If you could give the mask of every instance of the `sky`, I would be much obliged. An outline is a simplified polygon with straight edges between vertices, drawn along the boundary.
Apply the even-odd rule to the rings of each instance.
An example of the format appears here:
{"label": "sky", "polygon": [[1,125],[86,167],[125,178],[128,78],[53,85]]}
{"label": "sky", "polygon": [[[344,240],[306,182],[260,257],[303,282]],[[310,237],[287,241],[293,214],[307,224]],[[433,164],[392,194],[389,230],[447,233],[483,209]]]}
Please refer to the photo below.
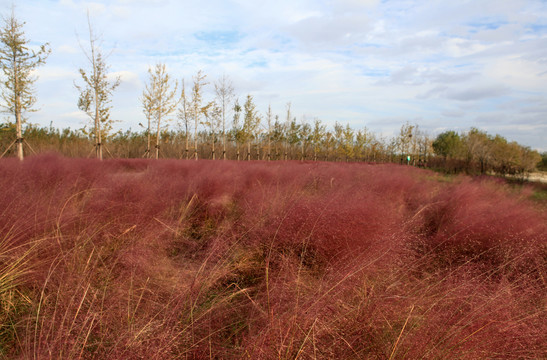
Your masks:
{"label": "sky", "polygon": [[[148,68],[164,62],[170,75],[190,88],[194,74],[201,69],[207,76],[206,101],[214,98],[214,82],[224,75],[230,79],[241,102],[250,93],[263,117],[270,104],[273,113],[284,119],[288,102],[297,121],[319,119],[331,128],[335,121],[356,129],[366,129],[386,138],[396,135],[404,123],[414,124],[433,137],[446,130],[466,131],[475,127],[541,151],[547,151],[547,0],[287,0],[265,1],[239,0],[116,0],[109,1],[59,0],[0,0],[0,13],[8,17],[14,4],[16,18],[25,22],[24,30],[32,48],[48,42],[52,51],[45,65],[37,70],[36,95],[38,112],[28,113],[29,122],[43,126],[80,129],[90,120],[77,106],[78,94],[74,84],[82,84],[78,69],[91,67],[83,51],[89,47],[88,13],[95,33],[101,36],[100,48],[107,58],[112,78],[119,75],[121,83],[112,96],[112,118],[118,120],[116,128],[140,131],[139,123],[145,123],[140,97],[148,80]],[[170,125],[177,128],[175,118]]]}

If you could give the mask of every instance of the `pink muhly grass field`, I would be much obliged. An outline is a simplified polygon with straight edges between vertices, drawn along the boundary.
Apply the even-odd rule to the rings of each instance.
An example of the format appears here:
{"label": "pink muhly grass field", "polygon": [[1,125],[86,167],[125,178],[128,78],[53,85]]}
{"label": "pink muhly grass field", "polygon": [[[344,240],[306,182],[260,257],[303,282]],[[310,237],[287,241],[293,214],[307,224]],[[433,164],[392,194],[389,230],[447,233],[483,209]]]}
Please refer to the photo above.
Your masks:
{"label": "pink muhly grass field", "polygon": [[517,190],[498,182],[459,177],[448,179],[429,171],[403,166],[341,163],[115,160],[104,161],[69,159],[49,155],[29,158],[22,163],[11,159],[0,160],[0,183],[4,195],[0,201],[0,358],[109,359],[240,359],[430,359],[522,359],[547,357],[547,218],[544,204],[532,203],[525,188]]}

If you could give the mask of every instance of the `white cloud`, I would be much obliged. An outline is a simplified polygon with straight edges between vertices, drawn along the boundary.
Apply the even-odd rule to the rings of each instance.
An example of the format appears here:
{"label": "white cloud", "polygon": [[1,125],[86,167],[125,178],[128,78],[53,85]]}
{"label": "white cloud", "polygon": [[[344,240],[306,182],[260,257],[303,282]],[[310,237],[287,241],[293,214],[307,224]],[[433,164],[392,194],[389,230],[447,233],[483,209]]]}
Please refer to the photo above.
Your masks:
{"label": "white cloud", "polygon": [[112,72],[108,74],[108,78],[110,81],[114,81],[115,79],[119,78],[122,83],[130,84],[134,86],[141,86],[142,84],[137,73],[129,71],[118,71],[116,72]]}
{"label": "white cloud", "polygon": [[58,116],[63,119],[72,119],[85,120],[89,120],[89,117],[82,111],[73,111],[71,112],[63,113]]}
{"label": "white cloud", "polygon": [[65,6],[73,8],[77,7],[73,0],[59,0],[59,5],[61,6]]}
{"label": "white cloud", "polygon": [[117,3],[124,5],[128,5],[133,7],[136,6],[154,6],[167,4],[169,2],[166,0],[116,0]]}
{"label": "white cloud", "polygon": [[478,41],[470,40],[462,38],[452,38],[447,40],[444,46],[446,55],[452,57],[463,57],[475,54],[487,50],[488,46]]}
{"label": "white cloud", "polygon": [[514,55],[492,60],[485,68],[485,75],[493,79],[497,79],[506,85],[519,90],[528,91],[544,91],[545,87],[546,79],[541,72],[547,70],[547,64],[539,62],[527,61],[518,55]]}
{"label": "white cloud", "polygon": [[93,17],[100,17],[104,15],[107,11],[107,5],[102,3],[96,2],[84,2],[79,6],[87,11],[88,11],[90,16]]}
{"label": "white cloud", "polygon": [[60,80],[66,80],[75,78],[78,74],[77,70],[69,69],[62,67],[56,67],[51,66],[47,67],[41,67],[36,70],[38,77],[41,82],[44,82]]}
{"label": "white cloud", "polygon": [[78,53],[82,50],[74,46],[67,44],[62,44],[64,45],[57,46],[54,50],[55,52],[73,55]]}
{"label": "white cloud", "polygon": [[381,2],[378,0],[335,0],[337,1],[333,1],[335,9],[339,11],[358,10],[363,8],[367,8],[375,6],[379,4]]}

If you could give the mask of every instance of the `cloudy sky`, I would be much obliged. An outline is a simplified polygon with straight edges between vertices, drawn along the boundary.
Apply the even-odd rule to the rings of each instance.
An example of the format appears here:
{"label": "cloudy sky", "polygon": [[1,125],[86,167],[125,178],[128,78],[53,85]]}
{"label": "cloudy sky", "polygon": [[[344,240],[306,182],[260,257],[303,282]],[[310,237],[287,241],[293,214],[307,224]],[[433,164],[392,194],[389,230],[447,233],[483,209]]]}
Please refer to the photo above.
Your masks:
{"label": "cloudy sky", "polygon": [[[393,136],[407,120],[434,136],[447,129],[464,131],[473,126],[542,151],[547,151],[547,2],[543,0],[289,0],[264,1],[242,0],[116,0],[109,1],[57,0],[0,0],[4,16],[8,16],[14,3],[16,17],[25,23],[25,33],[33,46],[49,41],[52,51],[46,65],[39,69],[37,82],[38,112],[29,114],[30,122],[58,127],[82,128],[87,118],[76,108],[78,94],[73,83],[79,81],[78,69],[89,67],[81,47],[89,46],[87,18],[88,11],[95,32],[102,35],[102,50],[107,54],[111,72],[121,76],[122,83],[113,96],[113,115],[123,129],[139,130],[138,122],[145,122],[139,99],[147,79],[147,68],[159,62],[165,63],[171,76],[190,84],[197,70],[202,69],[211,83],[224,74],[232,79],[236,92],[241,99],[251,93],[263,113],[271,103],[273,112],[283,118],[288,101],[297,120],[318,118],[330,125],[337,121],[357,129],[365,127],[383,136]],[[210,85],[205,97],[213,98],[213,89]]]}

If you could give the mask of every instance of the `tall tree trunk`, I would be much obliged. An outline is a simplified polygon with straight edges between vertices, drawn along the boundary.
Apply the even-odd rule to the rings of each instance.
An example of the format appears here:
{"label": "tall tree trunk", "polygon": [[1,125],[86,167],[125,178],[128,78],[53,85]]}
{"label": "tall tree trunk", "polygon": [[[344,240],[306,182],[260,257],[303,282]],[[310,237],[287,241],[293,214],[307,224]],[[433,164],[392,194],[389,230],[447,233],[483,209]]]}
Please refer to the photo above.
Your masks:
{"label": "tall tree trunk", "polygon": [[156,159],[159,159],[160,141],[160,128],[161,114],[159,114],[157,127],[156,140],[156,147],[155,145],[156,153]]}
{"label": "tall tree trunk", "polygon": [[223,148],[222,159],[225,160],[226,160],[226,137],[225,124],[225,120],[224,109],[222,114],[223,130]]}
{"label": "tall tree trunk", "polygon": [[197,110],[196,113],[195,127],[194,138],[194,157],[197,162],[198,158],[198,150],[197,148],[198,144],[197,131],[198,123],[197,114]]}
{"label": "tall tree trunk", "polygon": [[18,159],[22,161],[24,160],[23,145],[22,129],[21,118],[21,110],[19,105],[20,103],[20,97],[18,94],[16,97],[15,111],[16,119],[16,135],[17,139],[16,141],[17,153]]}
{"label": "tall tree trunk", "polygon": [[17,156],[20,161],[24,161],[23,145],[21,115],[21,100],[19,90],[19,73],[16,56],[14,51],[13,58],[14,75],[15,86],[14,86],[16,94],[15,99],[15,105],[14,103],[16,122],[16,146]]}
{"label": "tall tree trunk", "polygon": [[[95,110],[95,120],[96,142],[96,156],[99,160],[103,160],[102,147],[102,136],[101,132],[100,123],[98,99],[98,91],[99,91],[97,83],[97,66],[96,62],[95,49],[93,45],[93,41],[91,41],[92,47],[91,51],[91,55],[93,71],[93,78],[95,83],[93,89],[94,100]],[[90,39],[92,36],[90,31],[90,33]]]}
{"label": "tall tree trunk", "polygon": [[186,120],[185,121],[185,157],[187,161],[189,158],[189,141],[188,124]]}
{"label": "tall tree trunk", "polygon": [[271,159],[271,138],[270,133],[271,135],[271,131],[269,128],[268,137],[268,151],[267,160],[270,161]]}
{"label": "tall tree trunk", "polygon": [[[96,106],[95,111],[95,121],[96,141],[96,156],[99,160],[103,160],[101,137],[100,123],[98,106]],[[96,99],[96,94],[95,97]]]}
{"label": "tall tree trunk", "polygon": [[149,158],[151,154],[151,119],[149,115],[148,120],[148,125],[147,138],[147,142],[146,157]]}
{"label": "tall tree trunk", "polygon": [[215,160],[215,134],[213,131],[212,138],[212,160]]}

